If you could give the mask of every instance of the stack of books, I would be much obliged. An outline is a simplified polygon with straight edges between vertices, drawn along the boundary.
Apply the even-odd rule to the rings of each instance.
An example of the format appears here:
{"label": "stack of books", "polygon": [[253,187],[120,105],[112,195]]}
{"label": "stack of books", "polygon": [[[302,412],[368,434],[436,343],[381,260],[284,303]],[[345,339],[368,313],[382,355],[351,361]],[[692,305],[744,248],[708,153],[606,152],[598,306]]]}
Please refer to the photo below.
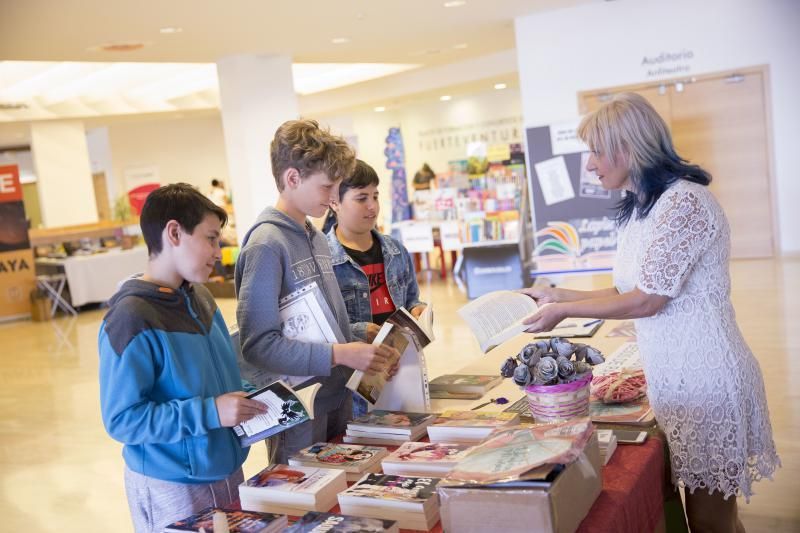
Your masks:
{"label": "stack of books", "polygon": [[342,513],[366,517],[395,520],[401,529],[430,530],[439,520],[439,502],[436,488],[439,478],[398,476],[372,473],[366,475],[354,485],[337,496]]}
{"label": "stack of books", "polygon": [[388,453],[387,449],[382,447],[347,444],[317,443],[309,447],[301,450],[288,459],[289,465],[336,469],[345,471],[347,481],[356,481],[362,477],[365,472],[381,472],[381,461]]}
{"label": "stack of books", "polygon": [[617,439],[612,430],[603,429],[596,431],[603,465],[607,465],[617,446]]}
{"label": "stack of books", "polygon": [[239,486],[240,501],[242,509],[299,516],[309,511],[317,511],[326,512],[336,505],[338,493],[346,489],[347,484],[345,471],[338,470],[277,464],[266,468]]}
{"label": "stack of books", "polygon": [[407,442],[389,455],[382,462],[383,472],[387,474],[410,476],[428,476],[443,477],[454,467],[457,462],[465,457],[473,447],[467,444],[443,443]]}
{"label": "stack of books", "polygon": [[347,443],[397,446],[405,442],[418,440],[425,435],[427,426],[435,419],[437,415],[426,413],[413,413],[397,411],[373,410],[349,423],[343,441]]}
{"label": "stack of books", "polygon": [[426,428],[431,442],[448,443],[477,443],[483,440],[494,430],[498,428],[514,425],[519,422],[519,414],[511,412],[448,411],[444,411],[432,424]]}
{"label": "stack of books", "polygon": [[[215,517],[217,513],[224,515],[223,521],[227,523],[228,531],[232,533],[272,533],[284,531],[288,524],[287,516],[269,513],[209,507],[196,514],[168,525],[163,531],[166,533],[214,531]],[[216,520],[218,524],[221,517]]]}
{"label": "stack of books", "polygon": [[503,377],[498,375],[448,374],[437,377],[429,383],[429,389],[431,398],[444,399],[478,399],[484,396],[486,392],[498,385],[502,381]]}
{"label": "stack of books", "polygon": [[398,523],[393,520],[380,519],[328,513],[309,512],[292,525],[285,533],[379,533],[383,532],[398,533],[399,529]]}

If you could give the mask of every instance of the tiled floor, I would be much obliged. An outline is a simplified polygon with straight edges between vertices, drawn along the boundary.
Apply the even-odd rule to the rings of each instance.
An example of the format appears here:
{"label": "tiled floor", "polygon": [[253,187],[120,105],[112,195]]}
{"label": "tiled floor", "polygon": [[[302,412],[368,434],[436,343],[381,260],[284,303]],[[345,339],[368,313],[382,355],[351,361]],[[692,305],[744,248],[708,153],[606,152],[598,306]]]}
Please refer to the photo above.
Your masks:
{"label": "tiled floor", "polygon": [[[84,311],[75,319],[60,318],[48,323],[19,322],[0,324],[0,480],[0,531],[123,532],[131,530],[122,480],[121,445],[107,437],[100,419],[98,401],[96,336],[104,310]],[[800,531],[800,333],[796,326],[800,321],[800,258],[777,260],[739,261],[732,264],[733,298],[742,330],[761,363],[765,378],[776,442],[784,464],[773,482],[765,481],[756,485],[757,494],[749,505],[741,504],[743,520],[750,532]],[[456,370],[480,356],[475,340],[454,312],[467,300],[454,284],[437,280],[422,282],[422,295],[434,303],[438,339],[426,351],[430,377]],[[265,464],[264,447],[256,446],[245,466],[245,474],[253,474]],[[607,276],[566,281],[571,284],[601,286],[610,283]],[[219,303],[227,320],[234,320],[235,302],[224,299]]]}

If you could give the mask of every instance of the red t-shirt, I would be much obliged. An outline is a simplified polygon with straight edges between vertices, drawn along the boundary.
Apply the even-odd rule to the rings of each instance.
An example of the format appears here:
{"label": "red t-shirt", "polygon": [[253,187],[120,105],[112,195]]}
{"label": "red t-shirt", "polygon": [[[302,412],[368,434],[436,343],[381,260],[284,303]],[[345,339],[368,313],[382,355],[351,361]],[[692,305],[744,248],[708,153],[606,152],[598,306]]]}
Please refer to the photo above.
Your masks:
{"label": "red t-shirt", "polygon": [[380,243],[377,239],[373,239],[373,243],[370,249],[366,251],[356,250],[343,246],[344,250],[355,262],[359,264],[369,279],[372,322],[381,325],[396,309],[389,292],[385,277],[385,268]]}

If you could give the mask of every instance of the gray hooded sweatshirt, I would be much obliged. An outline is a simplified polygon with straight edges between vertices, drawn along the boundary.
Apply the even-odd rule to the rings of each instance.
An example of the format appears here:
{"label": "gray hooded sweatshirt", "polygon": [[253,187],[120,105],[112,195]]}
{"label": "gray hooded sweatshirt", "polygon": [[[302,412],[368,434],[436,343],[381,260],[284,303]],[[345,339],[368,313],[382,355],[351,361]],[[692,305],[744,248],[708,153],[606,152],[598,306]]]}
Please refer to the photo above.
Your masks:
{"label": "gray hooded sweatshirt", "polygon": [[323,386],[315,400],[315,412],[327,412],[339,408],[343,399],[352,397],[344,385],[352,373],[352,369],[341,366],[332,367],[332,344],[316,344],[289,339],[282,334],[278,306],[281,298],[312,282],[319,286],[337,323],[330,324],[337,337],[348,343],[351,339],[349,321],[345,305],[332,266],[330,252],[326,237],[307,220],[304,227],[276,208],[268,207],[259,216],[255,224],[244,237],[235,271],[235,286],[238,299],[237,318],[243,355],[246,361],[277,375],[304,376],[319,376],[315,380],[304,383],[320,382]]}

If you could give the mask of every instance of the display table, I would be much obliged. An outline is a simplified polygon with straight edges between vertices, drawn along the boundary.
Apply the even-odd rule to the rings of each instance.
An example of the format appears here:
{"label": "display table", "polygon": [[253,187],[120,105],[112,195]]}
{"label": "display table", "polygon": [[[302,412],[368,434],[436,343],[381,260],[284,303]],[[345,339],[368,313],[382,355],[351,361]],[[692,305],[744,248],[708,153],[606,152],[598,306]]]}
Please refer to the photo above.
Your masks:
{"label": "display table", "polygon": [[107,301],[117,290],[119,283],[134,274],[143,273],[147,263],[148,256],[146,247],[136,247],[128,250],[112,249],[105,252],[83,256],[73,256],[61,259],[40,258],[35,261],[38,268],[54,268],[65,273],[70,295],[70,301],[73,306],[79,306],[91,303],[98,303]]}

